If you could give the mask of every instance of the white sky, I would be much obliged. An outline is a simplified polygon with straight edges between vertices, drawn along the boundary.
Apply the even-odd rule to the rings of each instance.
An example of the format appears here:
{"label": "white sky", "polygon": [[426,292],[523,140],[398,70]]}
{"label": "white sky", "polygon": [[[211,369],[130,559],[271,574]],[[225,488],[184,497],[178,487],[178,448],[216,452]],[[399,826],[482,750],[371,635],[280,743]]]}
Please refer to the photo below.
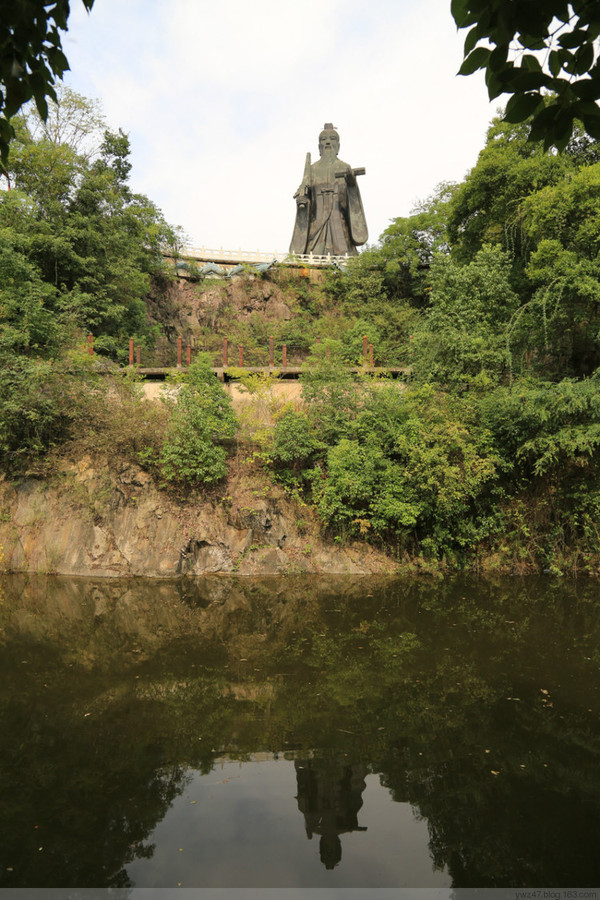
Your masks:
{"label": "white sky", "polygon": [[97,0],[90,14],[75,0],[63,46],[72,68],[65,81],[73,90],[101,101],[109,126],[129,133],[132,150],[132,187],[155,201],[171,224],[182,226],[195,246],[231,249],[287,250],[291,237],[296,206],[292,197],[301,180],[306,152],[318,159],[317,137],[326,120],[340,129],[340,157],[354,167],[367,167],[360,184],[372,244],[393,218],[406,215],[442,181],[460,181],[476,161],[497,103],[489,104],[482,74],[466,77],[455,76],[462,60],[463,31],[458,35],[450,11],[450,0],[187,0]]}

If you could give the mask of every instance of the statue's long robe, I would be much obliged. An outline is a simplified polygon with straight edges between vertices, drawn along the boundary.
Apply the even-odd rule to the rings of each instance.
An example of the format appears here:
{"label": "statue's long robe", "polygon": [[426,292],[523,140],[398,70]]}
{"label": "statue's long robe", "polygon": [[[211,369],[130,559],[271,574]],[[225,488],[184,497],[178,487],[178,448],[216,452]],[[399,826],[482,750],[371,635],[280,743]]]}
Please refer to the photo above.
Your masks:
{"label": "statue's long robe", "polygon": [[355,180],[349,185],[344,177],[336,177],[336,173],[350,170],[348,164],[338,159],[322,158],[311,166],[309,191],[306,206],[298,208],[296,224],[290,251],[297,254],[311,253],[318,255],[357,255],[357,246],[366,242],[368,234],[360,192]]}

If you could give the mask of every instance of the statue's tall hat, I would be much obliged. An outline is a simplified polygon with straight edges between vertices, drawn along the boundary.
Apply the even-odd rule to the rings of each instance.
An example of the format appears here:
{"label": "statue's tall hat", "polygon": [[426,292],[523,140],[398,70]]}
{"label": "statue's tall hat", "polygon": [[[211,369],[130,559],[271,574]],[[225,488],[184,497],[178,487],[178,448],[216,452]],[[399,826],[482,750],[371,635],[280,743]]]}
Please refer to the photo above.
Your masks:
{"label": "statue's tall hat", "polygon": [[319,136],[319,140],[321,137],[325,132],[332,131],[336,134],[338,140],[339,142],[339,134],[337,130],[332,123],[325,123],[322,131]]}

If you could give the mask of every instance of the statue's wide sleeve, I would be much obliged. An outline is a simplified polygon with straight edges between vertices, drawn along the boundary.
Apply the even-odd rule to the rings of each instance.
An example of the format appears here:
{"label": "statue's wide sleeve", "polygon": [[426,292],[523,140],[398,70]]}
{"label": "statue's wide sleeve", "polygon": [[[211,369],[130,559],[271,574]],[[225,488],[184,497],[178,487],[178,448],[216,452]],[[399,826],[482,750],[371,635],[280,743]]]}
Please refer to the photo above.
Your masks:
{"label": "statue's wide sleeve", "polygon": [[368,240],[368,231],[360,191],[355,179],[354,182],[347,185],[347,207],[352,240],[355,245],[362,245]]}

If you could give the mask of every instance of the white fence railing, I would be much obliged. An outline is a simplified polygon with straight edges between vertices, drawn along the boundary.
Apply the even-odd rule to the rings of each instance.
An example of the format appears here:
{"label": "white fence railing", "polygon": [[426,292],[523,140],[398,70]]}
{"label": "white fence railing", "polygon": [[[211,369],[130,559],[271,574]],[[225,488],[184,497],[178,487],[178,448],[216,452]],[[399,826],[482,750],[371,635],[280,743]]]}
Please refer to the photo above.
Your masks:
{"label": "white fence railing", "polygon": [[347,255],[343,256],[305,254],[292,254],[280,251],[264,251],[258,250],[252,251],[216,249],[208,249],[204,247],[195,247],[186,243],[182,249],[180,254],[182,258],[189,258],[205,262],[223,263],[228,265],[243,264],[256,264],[276,262],[292,265],[324,266],[337,265],[344,265],[351,258]]}

